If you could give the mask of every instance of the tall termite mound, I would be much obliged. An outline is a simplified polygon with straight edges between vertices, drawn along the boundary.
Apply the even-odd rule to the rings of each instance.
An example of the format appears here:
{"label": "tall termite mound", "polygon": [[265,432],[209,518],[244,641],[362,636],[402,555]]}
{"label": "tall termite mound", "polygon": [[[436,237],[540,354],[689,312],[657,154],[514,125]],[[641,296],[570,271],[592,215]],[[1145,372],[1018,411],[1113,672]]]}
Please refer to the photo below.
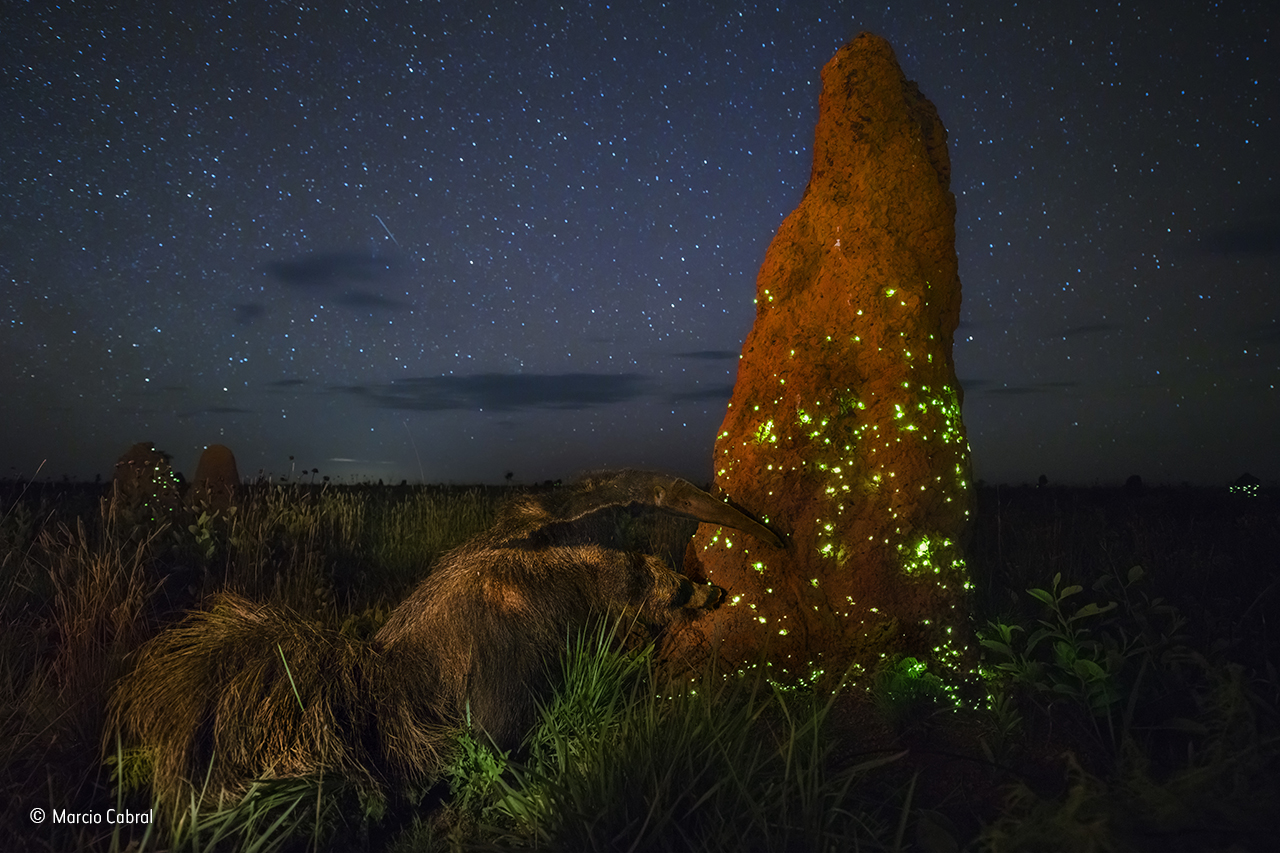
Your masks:
{"label": "tall termite mound", "polygon": [[966,591],[969,586],[961,552],[971,508],[970,465],[951,350],[962,299],[955,250],[955,207],[944,127],[935,108],[903,74],[887,41],[863,32],[824,66],[811,178],[800,204],[783,222],[764,259],[757,283],[757,317],[743,348],[736,385],[714,449],[715,486],[790,539],[787,551],[778,551],[714,525],[702,524],[687,551],[685,570],[727,589],[726,604],[669,639],[672,654],[715,647],[724,661],[744,663],[764,658],[772,675],[794,681],[867,673],[898,656],[914,656],[953,673],[968,668]]}

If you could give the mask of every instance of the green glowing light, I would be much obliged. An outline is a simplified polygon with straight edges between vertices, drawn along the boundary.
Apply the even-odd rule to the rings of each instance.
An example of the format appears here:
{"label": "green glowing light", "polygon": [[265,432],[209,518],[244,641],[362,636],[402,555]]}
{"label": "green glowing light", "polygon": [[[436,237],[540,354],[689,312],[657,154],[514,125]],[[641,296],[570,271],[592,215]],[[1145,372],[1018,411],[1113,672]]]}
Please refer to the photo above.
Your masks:
{"label": "green glowing light", "polygon": [[757,427],[754,438],[757,444],[774,443],[778,442],[778,437],[775,431],[775,425],[773,420],[768,420]]}

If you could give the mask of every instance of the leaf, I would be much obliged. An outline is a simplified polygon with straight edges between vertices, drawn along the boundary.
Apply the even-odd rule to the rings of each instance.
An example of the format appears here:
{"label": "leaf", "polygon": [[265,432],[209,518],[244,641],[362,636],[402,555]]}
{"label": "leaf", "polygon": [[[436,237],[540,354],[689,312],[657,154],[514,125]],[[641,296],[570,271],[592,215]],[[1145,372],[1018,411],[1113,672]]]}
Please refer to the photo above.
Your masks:
{"label": "leaf", "polygon": [[1077,659],[1077,652],[1073,647],[1064,641],[1059,641],[1054,644],[1054,649],[1055,655],[1060,663],[1065,666],[1071,666],[1073,662]]}
{"label": "leaf", "polygon": [[991,649],[1004,655],[1012,658],[1014,654],[1011,648],[1005,643],[985,638],[980,640],[981,645],[987,648]]}
{"label": "leaf", "polygon": [[1074,671],[1081,677],[1087,680],[1102,681],[1107,679],[1107,673],[1093,661],[1083,658],[1079,658],[1074,661]]}
{"label": "leaf", "polygon": [[1047,637],[1056,637],[1060,636],[1057,632],[1048,628],[1040,628],[1028,638],[1024,653],[1030,655],[1033,650],[1041,641]]}
{"label": "leaf", "polygon": [[1052,605],[1056,603],[1056,600],[1051,593],[1041,589],[1035,588],[1030,588],[1026,591],[1034,597],[1048,604]]}
{"label": "leaf", "polygon": [[997,624],[1002,639],[1006,642],[1012,642],[1014,632],[1021,631],[1026,631],[1021,625],[1014,624],[1012,625],[1006,625],[1002,623]]}
{"label": "leaf", "polygon": [[1081,607],[1072,618],[1072,620],[1097,615],[1113,610],[1118,604],[1113,601],[1101,606],[1092,602]]}
{"label": "leaf", "polygon": [[1083,590],[1082,585],[1070,585],[1059,592],[1059,600],[1064,599],[1073,595],[1077,594]]}
{"label": "leaf", "polygon": [[1127,577],[1128,577],[1128,583],[1132,584],[1144,577],[1145,572],[1140,565],[1135,565],[1129,569]]}

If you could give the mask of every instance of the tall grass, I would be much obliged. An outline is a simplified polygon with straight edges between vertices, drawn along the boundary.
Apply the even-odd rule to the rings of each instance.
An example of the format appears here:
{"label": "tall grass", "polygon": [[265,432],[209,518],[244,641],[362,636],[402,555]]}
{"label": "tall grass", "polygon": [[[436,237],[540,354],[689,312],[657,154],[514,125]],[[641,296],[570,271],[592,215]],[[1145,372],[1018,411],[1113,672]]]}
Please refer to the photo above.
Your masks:
{"label": "tall grass", "polygon": [[309,613],[333,608],[335,595],[345,593],[349,610],[396,603],[440,555],[491,524],[501,495],[494,490],[429,488],[368,490],[267,484],[251,488],[233,512],[212,513],[202,509],[188,530],[202,544],[201,553],[188,553],[188,559],[204,568],[202,591],[208,594],[211,574],[215,585],[252,597],[275,601]]}
{"label": "tall grass", "polygon": [[[361,797],[361,786],[338,776],[260,781],[238,802],[215,802],[198,784],[180,819],[159,825],[110,828],[30,822],[29,808],[151,808],[147,757],[123,746],[104,759],[100,750],[105,693],[139,643],[215,592],[227,590],[290,608],[357,638],[368,637],[439,555],[490,524],[503,492],[493,489],[367,488],[260,485],[243,492],[234,512],[193,506],[144,522],[91,489],[42,487],[4,494],[0,516],[0,846],[22,849],[148,850],[403,849],[895,849],[1070,850],[1265,849],[1280,833],[1280,714],[1279,644],[1275,630],[1280,519],[1274,495],[1246,502],[1195,490],[982,490],[970,562],[990,703],[954,710],[916,661],[891,660],[863,692],[819,697],[748,676],[715,673],[689,684],[669,682],[647,649],[621,644],[610,631],[583,636],[572,646],[561,691],[549,700],[522,750],[504,757],[464,731],[449,775],[434,791],[395,791],[385,803]],[[677,563],[691,530],[685,522],[619,514],[616,536]]]}
{"label": "tall grass", "polygon": [[461,848],[501,846],[590,851],[641,850],[850,850],[879,847],[896,820],[895,804],[870,795],[866,780],[872,770],[902,757],[897,753],[841,767],[830,762],[831,736],[826,724],[834,698],[787,691],[755,675],[719,676],[710,671],[694,683],[668,682],[655,669],[650,648],[627,653],[616,648],[610,631],[602,629],[571,642],[562,687],[542,711],[519,760],[491,753],[471,739],[451,773],[455,806],[451,842]]}
{"label": "tall grass", "polygon": [[[7,771],[3,780],[9,804],[4,820],[21,819],[11,813],[17,803],[29,801],[32,790],[42,791],[50,802],[71,809],[93,802],[102,787],[94,758],[101,735],[105,691],[120,672],[124,655],[144,639],[144,609],[155,584],[147,571],[166,526],[126,532],[115,502],[103,500],[95,523],[60,521],[36,532],[29,546],[0,555],[0,565],[6,573],[6,642],[0,655],[0,677],[6,689],[0,720],[0,757]],[[63,839],[79,835],[75,829],[53,834]]]}
{"label": "tall grass", "polygon": [[[6,627],[0,634],[0,803],[0,826],[10,830],[15,846],[60,849],[109,849],[110,842],[91,826],[33,824],[26,810],[33,807],[104,811],[112,805],[112,776],[129,768],[104,765],[99,754],[107,689],[121,673],[125,657],[159,627],[216,591],[232,590],[284,604],[320,620],[341,623],[359,635],[371,634],[405,590],[425,575],[435,557],[489,524],[501,495],[493,490],[382,490],[373,497],[358,490],[262,485],[247,489],[235,509],[215,512],[208,507],[183,508],[158,519],[145,518],[112,493],[87,501],[84,486],[68,490],[64,501],[49,487],[10,495],[0,514],[0,608]],[[258,784],[241,804],[197,802],[189,812],[200,819],[176,823],[164,846],[199,849],[237,837],[253,850],[265,826],[272,838],[285,838],[305,822],[330,824],[332,791],[348,789],[330,779]],[[321,807],[290,808],[289,797],[304,805],[316,799],[319,790]],[[145,756],[131,756],[132,767],[145,766]]]}

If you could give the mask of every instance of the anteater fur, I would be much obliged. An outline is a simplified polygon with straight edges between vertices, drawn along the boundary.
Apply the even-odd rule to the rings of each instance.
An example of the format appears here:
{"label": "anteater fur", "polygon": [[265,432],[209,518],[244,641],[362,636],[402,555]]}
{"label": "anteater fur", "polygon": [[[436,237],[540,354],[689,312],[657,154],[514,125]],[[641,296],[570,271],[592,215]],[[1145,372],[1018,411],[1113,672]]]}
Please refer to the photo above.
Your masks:
{"label": "anteater fur", "polygon": [[111,697],[106,749],[113,752],[117,730],[126,744],[145,746],[154,758],[154,789],[165,808],[181,811],[212,765],[209,795],[239,797],[254,779],[334,774],[380,790],[388,782],[421,781],[437,772],[455,728],[467,720],[505,749],[519,744],[570,636],[596,616],[632,615],[655,626],[690,617],[717,604],[722,592],[714,586],[694,584],[656,557],[614,542],[601,530],[602,511],[630,507],[650,508],[739,529],[781,548],[781,542],[770,530],[683,480],[646,472],[624,471],[591,476],[561,490],[519,496],[503,506],[493,527],[449,553],[391,616],[371,642],[362,642],[308,622],[290,611],[225,593],[144,645]]}

